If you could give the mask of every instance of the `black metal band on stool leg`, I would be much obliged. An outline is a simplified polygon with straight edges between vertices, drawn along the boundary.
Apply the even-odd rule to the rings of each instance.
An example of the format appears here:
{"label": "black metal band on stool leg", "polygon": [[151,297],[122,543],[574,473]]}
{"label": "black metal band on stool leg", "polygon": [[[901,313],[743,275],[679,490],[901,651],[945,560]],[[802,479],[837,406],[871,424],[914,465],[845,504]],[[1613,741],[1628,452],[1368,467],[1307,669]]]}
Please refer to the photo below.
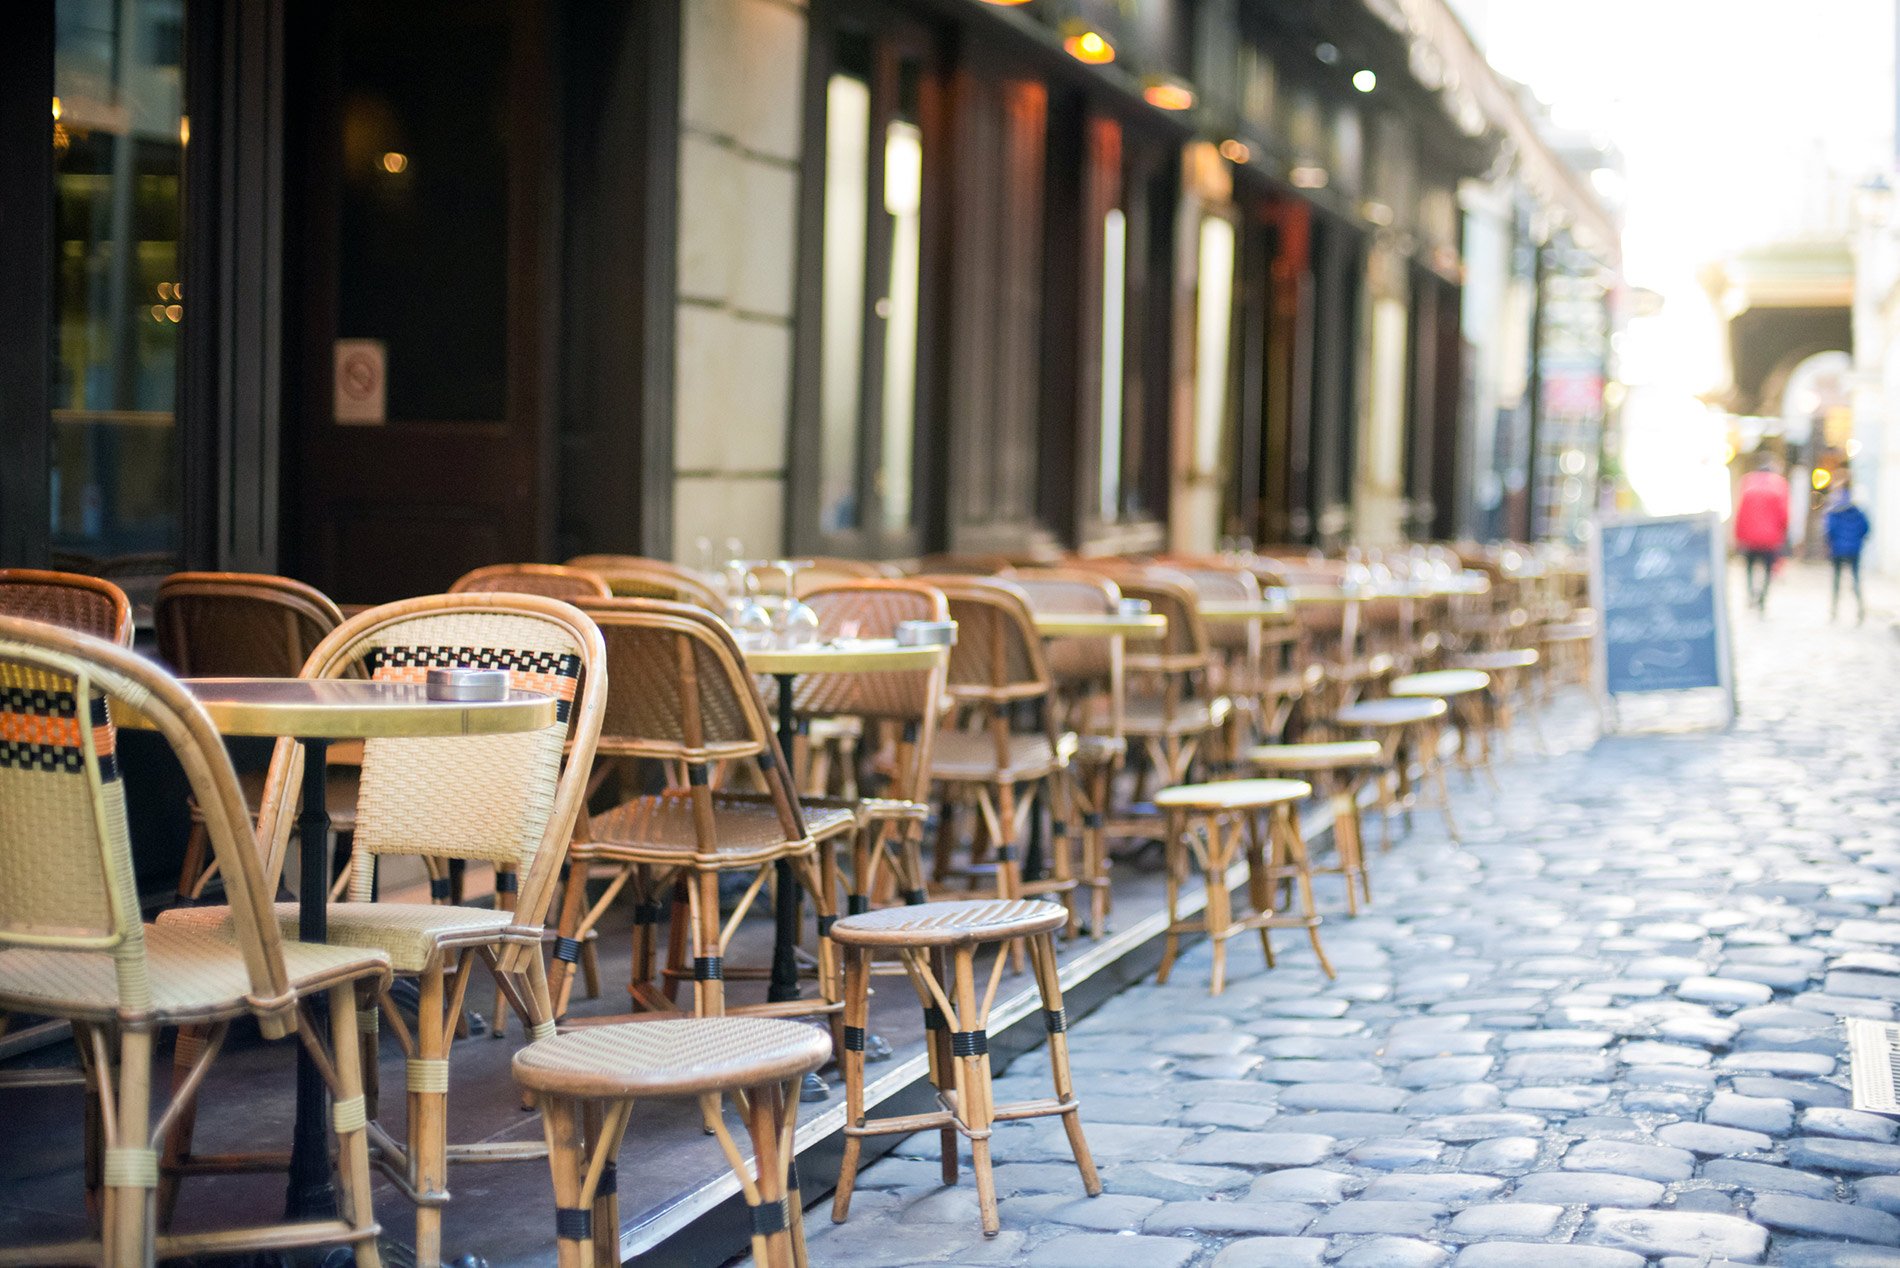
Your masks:
{"label": "black metal band on stool leg", "polygon": [[927,1031],[938,1031],[948,1029],[947,1021],[943,1012],[934,1006],[926,1006],[923,1010],[925,1027]]}
{"label": "black metal band on stool leg", "polygon": [[444,876],[431,879],[429,883],[430,896],[432,900],[445,900],[452,897],[452,883],[451,878]]}
{"label": "black metal band on stool leg", "polygon": [[868,895],[856,893],[847,894],[847,915],[864,914],[870,910]]}
{"label": "black metal band on stool leg", "polygon": [[695,957],[693,964],[693,976],[697,981],[723,980],[723,958],[719,956]]}
{"label": "black metal band on stool leg", "polygon": [[758,1236],[767,1237],[786,1230],[790,1226],[788,1198],[781,1198],[775,1201],[755,1205],[750,1208],[753,1233]]}
{"label": "black metal band on stool leg", "polygon": [[843,1041],[846,1051],[864,1052],[866,1045],[866,1030],[862,1027],[850,1025],[844,1025],[843,1030]]}
{"label": "black metal band on stool leg", "polygon": [[556,1207],[556,1230],[558,1238],[567,1240],[590,1241],[593,1235],[593,1213],[591,1208],[574,1208]]}
{"label": "black metal band on stool leg", "polygon": [[498,871],[495,875],[495,889],[497,893],[516,893],[519,889],[519,879],[517,873],[510,871]]}
{"label": "black metal band on stool leg", "polygon": [[906,905],[921,905],[928,902],[928,894],[926,890],[921,888],[906,891],[904,895],[904,901]]}
{"label": "black metal band on stool leg", "polygon": [[1066,1008],[1043,1009],[1044,1018],[1047,1031],[1052,1034],[1065,1032],[1067,1028]]}
{"label": "black metal band on stool leg", "polygon": [[1085,828],[1091,830],[1100,829],[1104,824],[1104,816],[1098,812],[1087,812],[1082,815],[1082,823]]}
{"label": "black metal band on stool leg", "polygon": [[633,921],[635,925],[657,925],[665,914],[663,904],[655,900],[636,904],[633,909]]}
{"label": "black metal band on stool leg", "polygon": [[610,1160],[604,1164],[597,1187],[596,1199],[616,1194],[618,1190],[617,1177],[617,1162]]}
{"label": "black metal band on stool leg", "polygon": [[583,943],[578,939],[568,937],[556,937],[553,956],[558,961],[571,964],[578,962]]}
{"label": "black metal band on stool leg", "polygon": [[839,917],[834,916],[819,916],[816,921],[818,937],[827,937]]}
{"label": "black metal band on stool leg", "polygon": [[959,1057],[983,1056],[989,1051],[987,1030],[978,1029],[969,1031],[952,1031],[951,1036],[952,1054]]}

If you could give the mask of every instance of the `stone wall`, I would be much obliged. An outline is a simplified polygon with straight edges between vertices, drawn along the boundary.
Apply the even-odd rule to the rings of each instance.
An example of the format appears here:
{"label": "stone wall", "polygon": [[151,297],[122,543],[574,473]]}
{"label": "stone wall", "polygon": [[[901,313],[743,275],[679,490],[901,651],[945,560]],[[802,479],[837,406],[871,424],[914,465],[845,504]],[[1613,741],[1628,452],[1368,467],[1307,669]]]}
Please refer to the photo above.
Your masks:
{"label": "stone wall", "polygon": [[717,551],[733,536],[755,557],[783,550],[802,99],[807,20],[804,0],[684,0],[682,26],[675,441],[674,548],[679,559],[696,562],[699,538],[711,538]]}

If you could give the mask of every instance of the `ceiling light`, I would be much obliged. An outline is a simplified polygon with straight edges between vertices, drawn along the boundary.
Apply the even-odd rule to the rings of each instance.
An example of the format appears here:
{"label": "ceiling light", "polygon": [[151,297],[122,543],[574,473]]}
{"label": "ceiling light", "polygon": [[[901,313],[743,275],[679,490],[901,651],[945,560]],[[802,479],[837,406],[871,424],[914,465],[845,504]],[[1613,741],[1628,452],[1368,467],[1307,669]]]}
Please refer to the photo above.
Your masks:
{"label": "ceiling light", "polygon": [[1377,77],[1374,71],[1362,68],[1354,73],[1351,81],[1354,88],[1363,93],[1370,93],[1374,91],[1377,85]]}

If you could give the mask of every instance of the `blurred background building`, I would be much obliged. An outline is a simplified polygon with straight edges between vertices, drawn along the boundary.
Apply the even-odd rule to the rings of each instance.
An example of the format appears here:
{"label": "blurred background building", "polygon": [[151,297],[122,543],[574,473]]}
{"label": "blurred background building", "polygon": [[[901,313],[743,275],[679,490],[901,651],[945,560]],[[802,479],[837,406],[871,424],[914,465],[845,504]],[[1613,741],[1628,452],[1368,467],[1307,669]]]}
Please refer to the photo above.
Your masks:
{"label": "blurred background building", "polygon": [[1455,535],[1574,536],[1615,468],[1616,339],[1622,290],[1615,149],[1557,124],[1473,42],[1497,15],[1458,15],[1441,0],[408,0],[24,0],[10,7],[0,63],[0,560],[157,575],[178,564],[291,572],[353,602],[433,589],[475,564],[618,549],[697,560],[728,548],[899,557],[937,550],[1211,548],[1224,538],[1325,543]]}

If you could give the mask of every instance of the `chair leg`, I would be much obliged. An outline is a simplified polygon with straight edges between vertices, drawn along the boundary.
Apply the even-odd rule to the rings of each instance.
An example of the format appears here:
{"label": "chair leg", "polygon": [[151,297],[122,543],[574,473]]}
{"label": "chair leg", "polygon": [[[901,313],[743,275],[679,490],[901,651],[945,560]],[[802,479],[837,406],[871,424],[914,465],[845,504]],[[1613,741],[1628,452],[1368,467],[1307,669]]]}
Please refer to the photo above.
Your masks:
{"label": "chair leg", "polygon": [[[972,1168],[977,1188],[982,1229],[986,1237],[995,1237],[1001,1229],[990,1148],[993,1119],[991,1064],[986,1044],[973,1041],[960,1045],[964,1050],[956,1055],[957,1114],[971,1143]],[[983,1015],[978,1005],[974,948],[966,946],[954,949],[953,1033],[984,1034]]]}
{"label": "chair leg", "polygon": [[104,1161],[105,1224],[102,1260],[106,1268],[144,1268],[154,1262],[153,1208],[157,1176],[157,1159],[149,1147],[153,1036],[150,1031],[126,1028],[120,1032],[116,1104],[105,1106],[105,1112],[117,1116]]}
{"label": "chair leg", "polygon": [[176,891],[178,899],[185,900],[197,897],[206,866],[209,840],[206,825],[194,809],[192,821],[180,870]]}
{"label": "chair leg", "polygon": [[447,1155],[446,1120],[449,1052],[456,1021],[447,1011],[444,964],[438,962],[425,969],[419,980],[420,993],[415,1034],[416,1056],[407,1062],[409,1180],[417,1195],[415,1252],[417,1268],[438,1268],[442,1261],[442,1209],[449,1196],[446,1181]]}
{"label": "chair leg", "polygon": [[[861,1126],[864,1118],[864,1041],[868,1018],[869,973],[867,952],[861,947],[847,946],[842,949],[845,965],[845,1043],[841,1063],[846,1092],[847,1130]],[[842,1223],[847,1219],[861,1154],[861,1137],[846,1131],[832,1211],[833,1222]]]}
{"label": "chair leg", "polygon": [[[581,861],[569,861],[561,904],[556,923],[557,932],[560,937],[572,939],[582,936],[579,932],[586,908],[586,880],[589,864]],[[557,958],[551,979],[558,1011],[564,1013],[570,1002],[575,965]]]}
{"label": "chair leg", "polygon": [[[169,1229],[174,1217],[181,1177],[177,1169],[190,1159],[197,1107],[195,1099],[179,1111],[167,1133],[161,1149],[162,1164],[157,1196],[157,1216],[159,1227]],[[174,1040],[172,1089],[175,1096],[185,1083],[205,1040],[204,1027],[179,1027]]]}
{"label": "chair leg", "polygon": [[701,1017],[720,1016],[724,1014],[720,916],[718,897],[719,874],[715,871],[696,872],[688,881],[690,898],[691,950],[693,958],[694,1014]]}
{"label": "chair leg", "polygon": [[1301,916],[1306,920],[1309,939],[1321,968],[1329,979],[1335,978],[1335,973],[1325,953],[1320,936],[1320,920],[1313,897],[1310,858],[1291,806],[1283,805],[1275,809],[1275,823],[1286,852],[1286,861],[1292,865],[1299,896]]}
{"label": "chair leg", "polygon": [[1102,1186],[1082,1129],[1070,1071],[1066,1033],[1067,1020],[1062,997],[1055,951],[1051,935],[1041,934],[1030,939],[1030,951],[1045,1012],[1045,1023],[1049,1034],[1048,1045],[1055,1099],[1069,1106],[1061,1115],[1072,1153],[1083,1180],[1085,1192],[1092,1197],[1100,1194]]}
{"label": "chair leg", "polygon": [[1186,872],[1186,819],[1182,812],[1170,809],[1166,814],[1165,864],[1166,907],[1168,920],[1162,957],[1156,975],[1156,984],[1165,984],[1168,980],[1179,949],[1180,935],[1178,931],[1180,888]]}
{"label": "chair leg", "polygon": [[549,1154],[557,1216],[556,1261],[558,1268],[593,1268],[592,1229],[583,1231],[575,1221],[559,1213],[579,1210],[587,1158],[585,1133],[580,1104],[574,1099],[543,1092],[538,1097]]}
{"label": "chair leg", "polygon": [[[516,911],[518,876],[513,868],[506,868],[498,865],[495,869],[495,888],[494,901],[497,910],[509,912]],[[495,983],[490,1030],[491,1038],[506,1038],[508,1006],[506,996],[499,981]]]}
{"label": "chair leg", "polygon": [[1233,924],[1231,897],[1227,886],[1226,873],[1232,860],[1233,842],[1240,832],[1239,822],[1224,824],[1218,815],[1210,813],[1205,817],[1206,847],[1203,863],[1205,883],[1205,924],[1211,944],[1212,968],[1209,994],[1217,997],[1224,990],[1226,971],[1228,934]]}
{"label": "chair leg", "polygon": [[754,1234],[754,1261],[758,1268],[804,1268],[806,1258],[802,1235],[802,1206],[795,1188],[790,1183],[791,1143],[799,1083],[796,1079],[747,1089],[744,1099],[744,1121],[753,1146],[756,1171],[756,1212],[778,1212],[774,1215],[755,1215],[755,1229],[769,1230]]}
{"label": "chair leg", "polygon": [[[358,1268],[380,1268],[380,1258],[375,1239],[376,1224],[372,1200],[372,1184],[367,1141],[367,1111],[357,1017],[359,1008],[356,985],[347,983],[329,989],[332,1055],[337,1085],[332,1120],[337,1139],[336,1162],[339,1180],[339,1205],[342,1218],[356,1230],[355,1259]],[[366,1007],[374,1009],[375,1001],[369,1000]]]}

